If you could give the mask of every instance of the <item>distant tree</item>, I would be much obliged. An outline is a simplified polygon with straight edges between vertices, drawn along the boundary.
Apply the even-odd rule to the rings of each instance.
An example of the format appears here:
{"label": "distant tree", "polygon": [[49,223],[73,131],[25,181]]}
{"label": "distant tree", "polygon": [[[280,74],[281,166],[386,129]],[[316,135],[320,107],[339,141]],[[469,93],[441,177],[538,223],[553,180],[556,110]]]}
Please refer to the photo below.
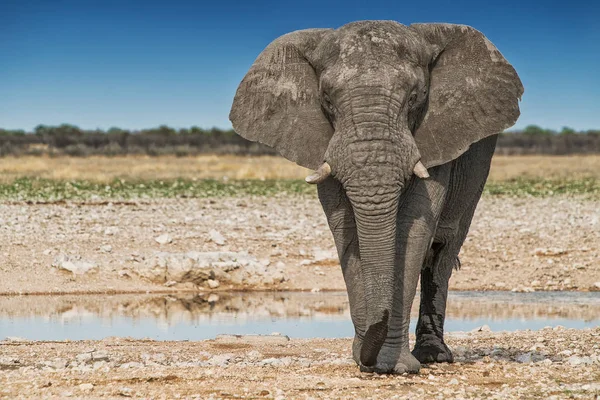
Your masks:
{"label": "distant tree", "polygon": [[523,131],[523,135],[530,136],[545,136],[549,134],[549,132],[540,127],[536,125],[528,125]]}
{"label": "distant tree", "polygon": [[560,135],[566,136],[569,135],[573,135],[577,133],[575,130],[569,127],[564,126],[560,132]]}
{"label": "distant tree", "polygon": [[109,135],[118,135],[122,134],[127,133],[127,131],[117,127],[112,127],[107,130],[109,131],[105,132]]}
{"label": "distant tree", "polygon": [[191,135],[199,135],[204,134],[204,130],[203,130],[197,126],[192,126],[189,131]]}
{"label": "distant tree", "polygon": [[160,125],[157,130],[160,135],[169,136],[173,136],[177,134],[177,131],[174,129],[166,125]]}
{"label": "distant tree", "polygon": [[40,124],[34,128],[34,133],[39,136],[44,136],[48,134],[51,127],[46,125]]}

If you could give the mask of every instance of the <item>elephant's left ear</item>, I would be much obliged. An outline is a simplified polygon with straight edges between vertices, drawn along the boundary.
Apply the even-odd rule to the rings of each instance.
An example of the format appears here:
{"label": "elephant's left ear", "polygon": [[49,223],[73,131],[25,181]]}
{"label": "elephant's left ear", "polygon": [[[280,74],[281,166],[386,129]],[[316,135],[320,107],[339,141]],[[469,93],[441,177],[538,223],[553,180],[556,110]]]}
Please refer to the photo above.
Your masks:
{"label": "elephant's left ear", "polygon": [[489,40],[480,32],[471,27],[451,24],[414,24],[409,27],[420,34],[436,50],[431,65],[429,99],[426,113],[415,134],[415,140],[422,156],[422,162],[428,167],[439,165],[455,159],[466,151],[470,145],[484,138],[501,132],[514,124],[520,114],[518,102],[523,94],[523,86],[515,70]]}

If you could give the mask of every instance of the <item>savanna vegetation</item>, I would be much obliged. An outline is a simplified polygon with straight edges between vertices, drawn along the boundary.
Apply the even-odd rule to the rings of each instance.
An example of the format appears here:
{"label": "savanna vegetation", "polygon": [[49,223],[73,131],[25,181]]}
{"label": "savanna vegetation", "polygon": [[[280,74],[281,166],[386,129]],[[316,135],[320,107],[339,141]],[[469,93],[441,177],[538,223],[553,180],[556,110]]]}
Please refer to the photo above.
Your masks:
{"label": "savanna vegetation", "polygon": [[[131,154],[138,155],[142,154],[151,156],[166,155],[182,156],[204,154],[263,155],[274,155],[276,151],[266,146],[251,142],[237,135],[233,130],[207,129],[196,127],[176,129],[165,125],[154,128],[133,131],[114,127],[107,130],[85,130],[71,124],[64,124],[57,126],[39,125],[32,131],[0,129],[0,156],[13,155],[64,155],[79,156],[102,155],[110,156]],[[522,130],[503,133],[499,139],[497,153],[505,155],[542,154],[559,155],[600,153],[600,130],[590,130],[578,132],[567,127],[558,132],[531,125]]]}
{"label": "savanna vegetation", "polygon": [[[231,130],[191,128],[176,129],[165,126],[137,131],[114,128],[107,130],[84,130],[72,125],[63,124],[59,126],[38,125],[33,132],[0,129],[0,201],[48,201],[109,199],[182,198],[287,194],[292,195],[315,194],[315,187],[302,181],[309,171],[278,156],[271,148],[244,139]],[[529,125],[525,130],[503,133],[500,137],[485,195],[518,196],[580,195],[600,199],[600,130],[577,132],[565,127],[560,133]]]}
{"label": "savanna vegetation", "polygon": [[[32,201],[51,202],[67,200],[116,200],[162,198],[242,197],[256,195],[316,195],[316,186],[306,184],[302,179],[308,174],[307,170],[281,157],[263,156],[204,155],[179,157],[171,155],[157,157],[132,155],[108,157],[98,156],[83,157],[11,156],[0,158],[0,201]],[[600,199],[600,155],[556,156],[508,156],[496,155],[493,160],[490,176],[484,192],[488,196],[545,197],[557,195],[572,195]]]}

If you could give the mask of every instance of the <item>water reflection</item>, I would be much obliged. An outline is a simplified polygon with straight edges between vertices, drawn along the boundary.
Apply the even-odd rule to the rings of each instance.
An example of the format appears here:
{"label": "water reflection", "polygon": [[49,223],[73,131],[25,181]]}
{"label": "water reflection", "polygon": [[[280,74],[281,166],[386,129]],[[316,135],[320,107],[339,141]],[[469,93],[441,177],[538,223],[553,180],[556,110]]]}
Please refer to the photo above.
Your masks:
{"label": "water reflection", "polygon": [[[268,334],[275,331],[294,337],[348,337],[353,333],[350,321],[348,301],[345,293],[215,293],[168,295],[40,296],[0,297],[0,338],[15,336],[31,339],[57,340],[72,339],[99,339],[109,336],[126,336],[164,340],[195,340],[211,338],[221,333],[247,334],[251,333]],[[600,324],[600,293],[560,293],[453,292],[450,296],[447,318],[447,331],[467,331],[486,323],[494,330],[539,329],[545,326],[560,325],[577,328],[592,327]],[[412,313],[417,316],[417,304]]]}

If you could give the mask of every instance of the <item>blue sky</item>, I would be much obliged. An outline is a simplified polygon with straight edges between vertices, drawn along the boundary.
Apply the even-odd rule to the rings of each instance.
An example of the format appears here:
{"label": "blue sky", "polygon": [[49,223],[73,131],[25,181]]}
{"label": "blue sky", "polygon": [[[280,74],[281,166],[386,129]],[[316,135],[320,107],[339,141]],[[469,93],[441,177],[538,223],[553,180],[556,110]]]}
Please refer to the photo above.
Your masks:
{"label": "blue sky", "polygon": [[394,0],[344,1],[186,1],[38,0],[0,0],[0,128],[31,129],[38,124],[71,123],[87,129],[116,126],[133,129],[146,128],[165,124],[176,127],[192,126],[230,128],[228,113],[236,87],[260,51],[274,38],[293,30],[317,27],[338,27],[348,22],[364,19],[391,19],[406,24],[417,22],[444,22],[468,24],[482,31],[515,67],[525,86],[521,117],[514,128],[535,124],[554,129],[569,126],[579,130],[600,128],[600,1],[547,1],[506,0],[502,1],[417,1],[405,2]]}

